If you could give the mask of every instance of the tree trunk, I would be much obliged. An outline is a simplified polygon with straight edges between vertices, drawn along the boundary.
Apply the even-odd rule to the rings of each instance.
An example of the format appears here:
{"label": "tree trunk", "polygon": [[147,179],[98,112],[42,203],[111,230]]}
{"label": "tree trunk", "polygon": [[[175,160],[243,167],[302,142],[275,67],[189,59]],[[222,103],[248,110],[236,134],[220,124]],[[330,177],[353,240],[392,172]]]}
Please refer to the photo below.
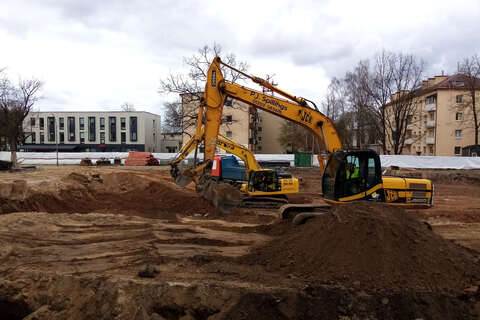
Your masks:
{"label": "tree trunk", "polygon": [[11,158],[12,168],[17,168],[17,153],[16,155],[17,149],[16,138],[10,138],[9,141],[11,154]]}

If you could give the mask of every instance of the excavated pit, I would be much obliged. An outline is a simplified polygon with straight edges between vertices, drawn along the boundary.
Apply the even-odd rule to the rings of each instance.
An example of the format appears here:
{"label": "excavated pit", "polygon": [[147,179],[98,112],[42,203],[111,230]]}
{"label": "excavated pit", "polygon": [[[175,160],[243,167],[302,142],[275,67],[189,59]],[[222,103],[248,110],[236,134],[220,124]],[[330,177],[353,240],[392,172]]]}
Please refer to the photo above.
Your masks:
{"label": "excavated pit", "polygon": [[[225,217],[197,196],[193,190],[179,188],[171,180],[166,171],[95,169],[72,170],[40,178],[11,179],[0,182],[0,246],[0,315],[9,319],[414,319],[477,319],[480,312],[478,253],[464,248],[442,238],[402,210],[392,210],[385,206],[358,205],[341,207],[330,216],[296,227],[287,222],[274,221],[275,212],[242,211]],[[157,271],[153,278],[143,278],[138,275],[148,265]]]}

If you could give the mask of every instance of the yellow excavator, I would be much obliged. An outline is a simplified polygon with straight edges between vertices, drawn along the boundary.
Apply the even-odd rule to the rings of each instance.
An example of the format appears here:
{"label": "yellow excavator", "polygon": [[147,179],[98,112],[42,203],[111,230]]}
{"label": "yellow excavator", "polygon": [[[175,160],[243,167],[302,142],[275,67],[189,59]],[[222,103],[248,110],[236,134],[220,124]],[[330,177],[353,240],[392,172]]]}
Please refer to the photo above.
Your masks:
{"label": "yellow excavator", "polygon": [[[392,205],[410,208],[430,208],[433,203],[433,185],[430,180],[395,177],[383,177],[379,155],[374,150],[343,150],[341,141],[331,120],[317,109],[314,103],[304,98],[295,96],[285,92],[261,78],[249,75],[222,62],[219,57],[215,57],[210,66],[208,71],[203,100],[199,108],[197,123],[197,138],[204,142],[204,161],[193,169],[170,171],[176,182],[186,179],[195,182],[198,193],[222,209],[238,205],[239,198],[235,191],[221,184],[212,183],[211,173],[225,99],[229,97],[242,101],[256,108],[294,122],[308,128],[315,136],[325,156],[325,161],[321,153],[318,156],[322,179],[323,204],[286,205],[281,208],[282,218],[291,218],[300,212],[305,213],[312,212],[304,216],[324,213],[331,205],[354,201],[384,202]],[[221,69],[222,65],[239,73],[261,86],[282,97],[282,98],[230,82],[224,79]],[[200,130],[204,123],[204,133],[200,136]]]}
{"label": "yellow excavator", "polygon": [[[241,207],[263,208],[277,208],[284,204],[288,203],[287,194],[295,194],[299,192],[299,182],[297,178],[284,174],[280,175],[276,170],[261,168],[251,151],[229,138],[219,134],[216,142],[216,146],[240,158],[244,163],[246,167],[240,167],[235,157],[215,156],[213,159],[212,166],[211,177],[216,183],[223,182],[227,182],[239,188],[243,195]],[[177,177],[176,183],[183,187],[190,183],[192,179],[183,179],[184,176],[175,171],[181,170],[177,167],[193,150],[198,148],[200,142],[203,140],[204,128],[202,127],[197,135],[192,136],[182,147],[176,157],[170,163],[173,176]]]}

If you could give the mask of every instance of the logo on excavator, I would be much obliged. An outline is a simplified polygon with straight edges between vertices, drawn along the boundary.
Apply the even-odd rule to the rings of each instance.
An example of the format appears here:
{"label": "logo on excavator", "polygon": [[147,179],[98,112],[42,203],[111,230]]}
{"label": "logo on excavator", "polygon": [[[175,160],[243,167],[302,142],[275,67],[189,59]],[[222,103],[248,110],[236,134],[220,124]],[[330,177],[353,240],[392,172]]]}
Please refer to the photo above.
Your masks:
{"label": "logo on excavator", "polygon": [[304,110],[299,110],[299,113],[301,121],[308,123],[312,123],[312,115]]}
{"label": "logo on excavator", "polygon": [[[258,107],[270,110],[275,113],[282,114],[282,111],[286,111],[287,107],[276,100],[272,98],[271,99],[263,95],[260,95],[260,93],[254,91],[250,91],[250,96],[254,96],[252,103],[254,105],[258,106]],[[260,98],[261,96],[261,100],[260,102]]]}
{"label": "logo on excavator", "polygon": [[386,202],[392,202],[396,201],[399,197],[398,196],[398,192],[393,190],[385,190],[385,196]]}

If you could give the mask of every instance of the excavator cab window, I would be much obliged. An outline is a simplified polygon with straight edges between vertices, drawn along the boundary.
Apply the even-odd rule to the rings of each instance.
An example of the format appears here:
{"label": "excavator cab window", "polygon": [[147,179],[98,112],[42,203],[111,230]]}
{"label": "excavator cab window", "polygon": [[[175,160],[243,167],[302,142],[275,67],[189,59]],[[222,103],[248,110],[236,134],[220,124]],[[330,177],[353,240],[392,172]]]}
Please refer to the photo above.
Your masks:
{"label": "excavator cab window", "polygon": [[251,171],[250,176],[248,190],[251,192],[257,191],[266,192],[272,192],[279,191],[281,188],[276,172],[272,170],[262,170],[258,171]]}
{"label": "excavator cab window", "polygon": [[347,197],[363,193],[381,182],[381,169],[379,157],[374,151],[361,151],[339,152],[332,154],[325,170],[322,184],[324,196],[329,199],[337,200],[341,198]]}

